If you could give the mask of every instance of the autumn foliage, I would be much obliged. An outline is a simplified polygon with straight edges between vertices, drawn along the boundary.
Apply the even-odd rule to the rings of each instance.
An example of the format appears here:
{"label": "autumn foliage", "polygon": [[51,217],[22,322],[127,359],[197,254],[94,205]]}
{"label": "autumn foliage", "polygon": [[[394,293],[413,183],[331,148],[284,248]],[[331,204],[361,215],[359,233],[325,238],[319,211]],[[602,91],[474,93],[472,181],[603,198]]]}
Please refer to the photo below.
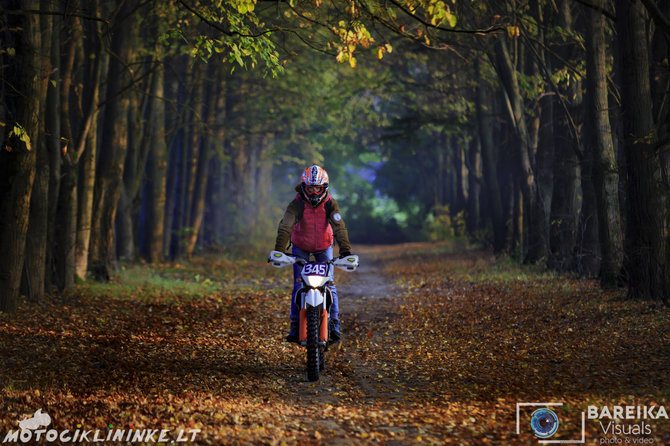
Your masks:
{"label": "autumn foliage", "polygon": [[[40,409],[50,415],[52,429],[170,429],[174,437],[179,429],[201,429],[194,441],[208,444],[537,444],[525,418],[519,436],[515,430],[515,403],[525,401],[562,401],[560,439],[579,435],[579,414],[589,405],[668,405],[670,360],[670,325],[667,310],[650,308],[649,303],[625,301],[620,294],[600,291],[597,282],[564,278],[535,267],[523,266],[451,243],[361,247],[362,268],[354,273],[336,275],[343,316],[344,341],[327,352],[326,370],[317,384],[306,381],[303,350],[282,340],[288,329],[289,272],[268,267],[264,261],[197,259],[187,265],[140,267],[147,281],[130,288],[118,284],[82,285],[42,306],[21,305],[17,314],[0,316],[1,389],[0,394],[0,436],[18,428],[18,422]],[[651,422],[655,444],[670,444],[670,424],[662,419]],[[602,436],[597,423],[587,419],[587,445]],[[161,277],[165,282],[151,282],[151,276]]]}

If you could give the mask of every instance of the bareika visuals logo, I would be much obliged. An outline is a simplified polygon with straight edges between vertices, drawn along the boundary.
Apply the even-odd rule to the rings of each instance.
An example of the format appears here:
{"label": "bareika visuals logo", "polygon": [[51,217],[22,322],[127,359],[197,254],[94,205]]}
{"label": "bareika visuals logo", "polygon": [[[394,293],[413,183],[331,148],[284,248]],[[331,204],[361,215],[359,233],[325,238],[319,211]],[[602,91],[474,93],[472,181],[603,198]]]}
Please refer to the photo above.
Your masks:
{"label": "bareika visuals logo", "polygon": [[587,417],[591,420],[596,420],[604,437],[600,439],[600,444],[653,444],[654,440],[651,436],[653,432],[652,424],[667,421],[669,417],[664,406],[629,406],[587,406]]}
{"label": "bareika visuals logo", "polygon": [[529,417],[530,429],[538,439],[538,443],[547,444],[555,443],[570,444],[586,443],[586,419],[596,422],[601,436],[595,439],[596,444],[604,445],[609,444],[653,444],[655,440],[652,436],[653,432],[653,425],[668,420],[668,415],[664,406],[588,406],[586,411],[581,411],[581,438],[565,439],[549,439],[557,433],[561,424],[559,417],[554,409],[564,405],[561,403],[554,403],[522,402],[516,404],[516,434],[521,434],[521,421],[525,412],[533,410]]}
{"label": "bareika visuals logo", "polygon": [[127,429],[119,429],[110,424],[107,429],[84,429],[80,424],[74,429],[57,430],[47,428],[51,423],[51,417],[40,408],[29,418],[25,418],[19,422],[19,429],[8,431],[2,439],[2,443],[24,443],[44,441],[48,442],[71,443],[97,443],[110,442],[145,443],[194,442],[201,429],[178,429],[175,436],[170,429],[138,429],[131,426]]}

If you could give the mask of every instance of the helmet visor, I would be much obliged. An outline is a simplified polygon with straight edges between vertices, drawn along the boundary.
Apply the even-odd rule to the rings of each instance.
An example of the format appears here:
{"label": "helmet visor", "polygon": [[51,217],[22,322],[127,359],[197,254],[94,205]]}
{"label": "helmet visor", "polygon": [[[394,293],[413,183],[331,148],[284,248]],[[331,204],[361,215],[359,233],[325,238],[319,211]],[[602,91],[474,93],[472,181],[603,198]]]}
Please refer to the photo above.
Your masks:
{"label": "helmet visor", "polygon": [[308,185],[306,186],[305,187],[305,192],[310,195],[319,195],[323,193],[325,189],[325,186],[321,185]]}

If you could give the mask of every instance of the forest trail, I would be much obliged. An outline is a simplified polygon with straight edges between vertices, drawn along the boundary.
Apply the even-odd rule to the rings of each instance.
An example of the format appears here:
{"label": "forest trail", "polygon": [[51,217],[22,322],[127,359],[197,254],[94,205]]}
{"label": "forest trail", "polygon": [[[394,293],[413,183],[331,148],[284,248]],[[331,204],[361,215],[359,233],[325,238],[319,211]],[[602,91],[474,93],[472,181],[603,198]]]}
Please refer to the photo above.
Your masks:
{"label": "forest trail", "polygon": [[[274,269],[261,260],[225,260],[209,256],[186,265],[130,266],[118,282],[105,285],[86,283],[42,306],[22,305],[14,316],[0,315],[0,383],[0,439],[38,409],[50,415],[53,429],[99,429],[102,435],[113,429],[167,429],[174,440],[180,430],[195,430],[194,444],[385,444],[524,445],[537,443],[529,427],[529,413],[522,412],[521,435],[516,434],[516,402],[549,401],[564,403],[559,413],[562,428],[553,439],[569,439],[580,434],[579,415],[589,405],[668,405],[670,358],[670,322],[666,310],[651,310],[648,304],[621,300],[623,292],[603,293],[595,282],[561,277],[536,267],[522,266],[452,242],[358,247],[362,267],[354,273],[336,272],[345,340],[328,351],[325,371],[317,384],[306,380],[304,349],[282,341],[288,329],[288,298],[291,282],[290,269]],[[645,437],[658,444],[670,444],[670,430],[667,420],[648,421],[653,432]],[[604,437],[597,422],[588,421],[585,434],[589,445]]]}

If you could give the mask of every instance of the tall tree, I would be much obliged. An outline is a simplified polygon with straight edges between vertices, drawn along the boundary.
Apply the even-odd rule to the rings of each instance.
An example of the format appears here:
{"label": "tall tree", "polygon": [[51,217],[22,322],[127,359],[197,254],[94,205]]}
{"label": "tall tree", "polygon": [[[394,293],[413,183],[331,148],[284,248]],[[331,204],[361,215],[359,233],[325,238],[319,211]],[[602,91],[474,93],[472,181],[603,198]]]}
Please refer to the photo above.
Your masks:
{"label": "tall tree", "polygon": [[656,147],[657,132],[654,120],[651,93],[647,35],[643,4],[638,0],[618,0],[617,5],[617,33],[619,37],[620,57],[624,61],[622,69],[622,102],[624,126],[624,148],[626,159],[627,183],[627,223],[625,251],[626,255],[625,265],[628,281],[630,298],[661,299],[668,301],[665,265],[668,259],[664,259],[665,245],[663,229],[663,212],[667,202],[662,192],[660,155]]}
{"label": "tall tree", "polygon": [[[49,184],[50,170],[45,120],[46,112],[46,101],[40,101],[38,139],[33,148],[36,152],[36,177],[34,181],[30,204],[30,212],[26,244],[26,255],[24,265],[24,272],[26,289],[25,293],[28,299],[34,302],[39,302],[43,300],[45,292],[45,272],[47,252],[47,243]],[[42,44],[40,52],[39,98],[44,98],[47,93],[48,79],[50,75],[50,62],[52,23],[52,18],[46,15],[40,17]]]}
{"label": "tall tree", "polygon": [[[511,123],[515,133],[516,139],[514,146],[515,150],[515,155],[519,168],[521,191],[530,211],[529,226],[541,225],[544,223],[533,217],[538,214],[533,209],[540,204],[537,198],[537,184],[531,160],[531,141],[525,114],[525,110],[517,73],[510,55],[507,43],[504,37],[498,36],[495,41],[493,58],[494,65],[502,86],[509,113]],[[526,260],[535,261],[540,258],[536,256],[541,250],[543,245],[533,238],[533,256]],[[518,230],[519,237],[517,241],[522,242],[521,236],[523,232],[522,225]],[[542,228],[531,230],[535,234],[542,233]],[[517,200],[519,204],[518,209],[523,209],[522,200]],[[520,212],[518,217],[515,221],[522,219]]]}
{"label": "tall tree", "polygon": [[[76,238],[75,253],[75,273],[78,278],[85,280],[87,275],[89,251],[93,218],[93,203],[98,145],[99,114],[101,105],[100,97],[103,80],[107,78],[109,63],[109,56],[103,47],[101,23],[87,23],[90,37],[87,52],[95,56],[88,57],[90,62],[87,66],[87,81],[89,102],[85,125],[80,138],[77,150],[77,156],[81,158],[79,164],[77,192]],[[95,12],[101,11],[98,0],[93,5]]]}
{"label": "tall tree", "polygon": [[165,69],[163,60],[158,60],[152,76],[151,91],[151,96],[149,104],[148,125],[149,125],[147,140],[149,147],[149,157],[146,167],[147,171],[146,208],[145,239],[146,246],[145,257],[150,262],[161,261],[164,257],[164,244],[167,166],[168,160],[165,120],[166,109],[165,104]]}
{"label": "tall tree", "polygon": [[[40,75],[43,61],[40,57],[41,41],[39,14],[22,14],[7,17],[10,26],[4,29],[5,36],[3,40],[16,49],[15,56],[9,56],[7,51],[3,53],[2,76],[11,87],[3,90],[2,107],[2,118],[6,122],[4,142],[0,151],[0,253],[0,311],[13,311],[17,308],[22,270],[24,265],[26,236],[35,171],[39,129],[40,95],[42,91]],[[40,11],[40,5],[37,0],[10,1],[9,9]]]}
{"label": "tall tree", "polygon": [[[567,78],[571,81],[557,92],[565,99],[566,107],[554,107],[555,142],[554,165],[555,170],[550,225],[550,243],[551,249],[550,266],[562,270],[576,270],[577,217],[579,212],[578,189],[580,183],[579,172],[579,158],[584,156],[581,145],[581,135],[575,123],[583,119],[582,81],[572,74]],[[582,55],[576,52],[579,47],[571,36],[575,28],[571,6],[574,3],[570,0],[560,0],[558,25],[565,31],[565,38],[557,43],[554,49],[557,55],[555,63],[566,65]]]}
{"label": "tall tree", "polygon": [[[623,247],[618,188],[618,173],[609,114],[607,79],[605,26],[605,17],[599,10],[590,8],[586,36],[587,60],[587,93],[589,97],[591,120],[593,127],[591,145],[594,155],[594,169],[599,228],[599,234],[602,253],[601,270],[601,284],[605,287],[615,287],[620,276],[623,259]],[[604,1],[600,0],[597,4],[602,9],[605,5]]]}
{"label": "tall tree", "polygon": [[129,65],[136,53],[137,46],[133,45],[140,27],[138,25],[139,16],[134,10],[136,2],[130,1],[124,3],[119,16],[121,21],[113,32],[111,50],[115,56],[110,62],[105,117],[103,125],[99,160],[94,193],[94,208],[99,212],[92,228],[89,258],[90,266],[98,277],[109,278],[115,260],[114,245],[114,224],[119,200],[128,140],[128,112],[130,104],[129,89],[134,79]]}
{"label": "tall tree", "polygon": [[501,252],[505,246],[505,224],[497,162],[495,155],[493,135],[493,113],[490,94],[483,83],[482,64],[478,61],[479,82],[476,89],[476,110],[479,138],[481,142],[482,163],[484,179],[487,192],[487,199],[490,205],[490,211],[494,240],[493,247],[495,252]]}

